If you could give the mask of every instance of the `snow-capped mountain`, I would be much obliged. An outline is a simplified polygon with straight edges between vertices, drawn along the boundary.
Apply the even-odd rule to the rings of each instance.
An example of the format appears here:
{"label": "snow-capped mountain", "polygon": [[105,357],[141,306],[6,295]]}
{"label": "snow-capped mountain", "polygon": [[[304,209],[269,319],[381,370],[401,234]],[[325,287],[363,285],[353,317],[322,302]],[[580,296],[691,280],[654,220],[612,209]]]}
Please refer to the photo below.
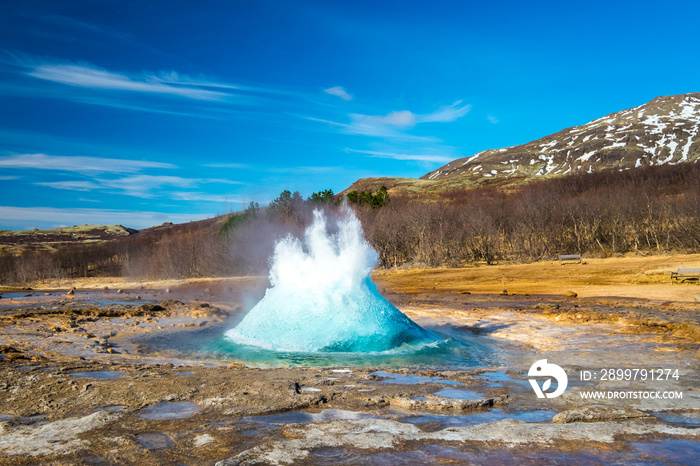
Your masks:
{"label": "snow-capped mountain", "polygon": [[576,173],[588,173],[605,169],[624,169],[643,166],[696,162],[700,157],[700,92],[680,95],[659,97],[641,106],[611,114],[583,125],[566,129],[554,134],[526,144],[500,149],[487,150],[465,158],[455,160],[423,176],[423,180],[447,180],[454,177],[470,179],[475,182],[516,177],[558,176]]}

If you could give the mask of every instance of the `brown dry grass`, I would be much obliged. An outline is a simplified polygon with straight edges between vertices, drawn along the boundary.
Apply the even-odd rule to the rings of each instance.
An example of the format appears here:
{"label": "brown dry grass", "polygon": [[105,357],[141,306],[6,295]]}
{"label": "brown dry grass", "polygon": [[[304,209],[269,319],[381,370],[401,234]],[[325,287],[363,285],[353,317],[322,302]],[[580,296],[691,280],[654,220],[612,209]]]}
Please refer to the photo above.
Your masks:
{"label": "brown dry grass", "polygon": [[464,268],[456,268],[393,270],[376,270],[373,275],[375,282],[380,286],[397,293],[434,292],[462,292],[496,294],[505,289],[510,293],[525,294],[563,295],[568,291],[574,291],[581,297],[622,297],[684,302],[696,302],[695,296],[700,294],[700,287],[696,284],[671,284],[670,273],[680,267],[700,267],[700,254],[687,255],[659,255],[642,257],[634,255],[602,259],[586,259],[583,264],[569,264],[562,266],[558,262],[550,261],[527,264],[481,265]]}
{"label": "brown dry grass", "polygon": [[[563,295],[568,291],[574,291],[581,297],[620,297],[682,302],[696,302],[695,296],[700,296],[700,287],[696,284],[671,284],[670,273],[680,267],[700,267],[700,254],[687,255],[665,255],[643,256],[633,255],[603,259],[586,259],[583,264],[570,264],[562,266],[557,261],[547,261],[528,264],[480,265],[462,268],[375,270],[372,277],[379,286],[396,293],[439,292],[464,292],[490,294],[498,294],[504,289],[510,293],[540,295]],[[150,289],[161,289],[188,286],[205,287],[214,282],[246,281],[246,277],[204,278],[181,280],[138,281],[119,277],[102,277],[98,278],[53,281],[35,284],[34,289],[60,288],[99,289],[104,287],[134,289],[144,286]],[[263,281],[265,277],[255,277],[254,282]]]}

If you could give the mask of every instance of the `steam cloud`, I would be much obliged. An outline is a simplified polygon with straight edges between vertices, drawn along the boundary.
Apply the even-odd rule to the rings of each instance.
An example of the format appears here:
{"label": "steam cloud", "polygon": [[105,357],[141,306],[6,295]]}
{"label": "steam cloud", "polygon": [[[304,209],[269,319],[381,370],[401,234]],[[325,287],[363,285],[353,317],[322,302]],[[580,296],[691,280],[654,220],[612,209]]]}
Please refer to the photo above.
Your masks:
{"label": "steam cloud", "polygon": [[271,285],[263,298],[238,325],[227,332],[226,336],[235,342],[278,351],[311,352],[368,352],[389,350],[405,343],[414,343],[428,338],[427,332],[413,322],[379,294],[369,275],[378,260],[377,254],[364,238],[360,222],[350,208],[345,207],[336,221],[334,232],[329,232],[327,216],[320,210],[314,210],[312,223],[305,231],[303,241],[290,235],[276,242],[269,278]]}

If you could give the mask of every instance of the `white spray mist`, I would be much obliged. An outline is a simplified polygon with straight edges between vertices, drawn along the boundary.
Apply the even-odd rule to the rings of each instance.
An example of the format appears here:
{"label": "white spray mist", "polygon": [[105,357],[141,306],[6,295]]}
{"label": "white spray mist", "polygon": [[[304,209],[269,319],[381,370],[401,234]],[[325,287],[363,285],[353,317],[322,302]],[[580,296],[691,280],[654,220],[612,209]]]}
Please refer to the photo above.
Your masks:
{"label": "white spray mist", "polygon": [[344,206],[334,234],[328,232],[326,215],[320,210],[314,211],[312,224],[306,229],[303,240],[289,236],[276,243],[270,274],[271,286],[262,299],[237,326],[227,332],[226,336],[236,342],[279,351],[313,352],[322,351],[349,351],[358,352],[383,351],[426,338],[426,332],[413,322],[379,294],[370,278],[370,273],[379,257],[363,236],[361,224],[351,209]]}

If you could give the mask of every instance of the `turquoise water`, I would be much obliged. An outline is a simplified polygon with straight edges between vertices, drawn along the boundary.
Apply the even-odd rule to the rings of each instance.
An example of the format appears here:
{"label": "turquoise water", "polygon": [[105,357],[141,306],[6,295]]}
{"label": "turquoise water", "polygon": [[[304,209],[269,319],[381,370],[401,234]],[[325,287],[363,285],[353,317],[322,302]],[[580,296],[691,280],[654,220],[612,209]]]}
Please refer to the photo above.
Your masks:
{"label": "turquoise water", "polygon": [[193,349],[192,355],[254,365],[275,367],[296,366],[312,366],[396,367],[411,368],[409,367],[456,369],[467,367],[487,367],[500,364],[502,357],[501,351],[490,344],[482,338],[481,340],[454,337],[435,331],[423,329],[427,338],[423,341],[404,343],[394,348],[383,351],[278,351],[237,343],[223,336],[216,337]]}
{"label": "turquoise water", "polygon": [[307,228],[302,238],[287,236],[276,243],[269,276],[271,285],[261,300],[236,324],[227,329],[209,330],[153,337],[146,343],[157,350],[170,349],[176,351],[178,357],[228,361],[260,366],[329,366],[471,368],[498,365],[501,359],[498,351],[486,339],[443,328],[439,330],[423,328],[410,319],[380,294],[369,276],[379,257],[364,238],[360,222],[349,208],[338,217],[328,220],[322,211],[314,211],[314,222]]}
{"label": "turquoise water", "polygon": [[306,290],[280,284],[268,289],[264,297],[244,318],[238,325],[226,333],[226,337],[236,343],[259,347],[270,350],[304,352],[378,352],[390,350],[406,345],[418,346],[439,343],[439,337],[423,330],[378,293],[376,287],[369,277],[355,283],[331,283],[324,287],[316,287]]}
{"label": "turquoise water", "polygon": [[226,332],[225,336],[235,343],[281,352],[320,353],[336,352],[341,353],[359,352],[369,353],[399,350],[407,345],[414,349],[433,344],[440,344],[439,337],[426,332],[384,298],[370,278],[370,273],[378,261],[378,255],[364,238],[360,222],[351,209],[346,209],[340,217],[328,220],[322,211],[315,209],[313,223],[306,229],[303,238],[287,236],[276,243],[269,275],[271,285],[263,297],[235,327]]}
{"label": "turquoise water", "polygon": [[482,343],[420,327],[384,298],[369,277],[379,257],[364,238],[360,222],[351,209],[345,209],[340,217],[327,219],[323,212],[315,210],[313,223],[307,228],[302,238],[286,237],[276,243],[269,276],[271,285],[264,296],[237,325],[205,344],[200,350],[218,358],[230,358],[241,362],[265,365],[379,366],[395,367],[423,366],[450,367],[481,366],[493,362],[493,349]]}

